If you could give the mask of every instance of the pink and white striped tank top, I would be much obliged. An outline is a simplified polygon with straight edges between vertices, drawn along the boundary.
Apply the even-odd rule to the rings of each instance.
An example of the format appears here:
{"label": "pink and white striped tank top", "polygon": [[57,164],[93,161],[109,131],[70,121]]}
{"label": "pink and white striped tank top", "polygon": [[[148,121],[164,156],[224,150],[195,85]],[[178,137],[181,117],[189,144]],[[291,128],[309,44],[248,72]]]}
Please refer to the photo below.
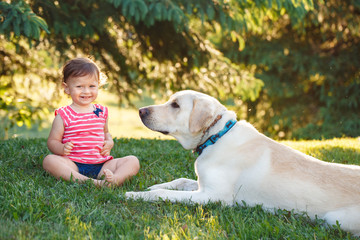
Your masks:
{"label": "pink and white striped tank top", "polygon": [[97,111],[98,115],[93,112],[89,113],[78,113],[69,106],[61,107],[55,111],[55,115],[60,114],[64,124],[64,133],[62,143],[71,142],[75,145],[74,146],[71,152],[67,157],[71,160],[75,162],[90,164],[99,164],[114,158],[111,156],[103,156],[99,153],[103,147],[105,138],[104,129],[107,117],[108,117],[108,111],[107,107],[102,106],[99,104],[94,104],[95,108],[100,110]]}

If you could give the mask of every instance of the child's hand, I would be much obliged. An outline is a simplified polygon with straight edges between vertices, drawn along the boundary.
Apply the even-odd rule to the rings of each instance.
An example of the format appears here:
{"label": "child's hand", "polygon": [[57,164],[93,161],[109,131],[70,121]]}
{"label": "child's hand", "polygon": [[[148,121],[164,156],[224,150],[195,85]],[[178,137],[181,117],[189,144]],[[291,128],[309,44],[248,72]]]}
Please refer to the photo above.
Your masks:
{"label": "child's hand", "polygon": [[64,144],[64,155],[69,155],[74,146],[72,142],[68,142]]}
{"label": "child's hand", "polygon": [[114,143],[112,139],[108,140],[105,140],[104,143],[103,147],[100,153],[103,156],[109,156],[110,154],[110,152],[114,145]]}

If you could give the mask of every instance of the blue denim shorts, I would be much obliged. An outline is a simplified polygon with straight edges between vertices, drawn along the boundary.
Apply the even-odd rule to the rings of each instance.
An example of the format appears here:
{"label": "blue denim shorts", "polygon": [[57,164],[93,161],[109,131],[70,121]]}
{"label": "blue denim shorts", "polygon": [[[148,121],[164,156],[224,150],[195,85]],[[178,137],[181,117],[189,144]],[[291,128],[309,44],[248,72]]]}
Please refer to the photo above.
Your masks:
{"label": "blue denim shorts", "polygon": [[88,177],[96,179],[101,169],[105,162],[104,163],[96,164],[86,164],[82,163],[74,162],[78,167],[79,171],[79,173]]}

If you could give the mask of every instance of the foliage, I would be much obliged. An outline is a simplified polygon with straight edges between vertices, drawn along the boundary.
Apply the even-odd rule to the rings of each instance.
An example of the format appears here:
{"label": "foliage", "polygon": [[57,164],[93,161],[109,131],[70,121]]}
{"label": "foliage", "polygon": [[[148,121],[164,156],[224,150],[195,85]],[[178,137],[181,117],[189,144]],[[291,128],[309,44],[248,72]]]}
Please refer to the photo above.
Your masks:
{"label": "foliage", "polygon": [[[126,182],[123,187],[112,189],[96,188],[89,183],[81,184],[58,181],[42,169],[41,162],[48,153],[45,139],[16,139],[0,142],[0,180],[2,184],[0,191],[0,236],[4,239],[72,239],[84,238],[103,239],[262,239],[357,239],[337,226],[327,227],[322,220],[311,221],[305,214],[297,214],[282,210],[276,210],[274,214],[266,212],[259,206],[241,206],[227,207],[217,203],[202,205],[193,205],[158,201],[152,203],[140,201],[126,200],[124,196],[125,191],[143,190],[154,184],[172,180],[181,177],[195,178],[192,164],[195,157],[190,151],[186,151],[175,141],[115,139],[115,146],[112,152],[114,156],[123,156],[133,154],[139,157],[141,164],[140,172],[130,181]],[[347,159],[349,164],[360,164],[360,147],[357,139],[335,139],[324,141],[285,142],[286,144],[313,156],[332,162],[342,162]]]}
{"label": "foliage", "polygon": [[[8,130],[16,124],[21,127],[24,124],[29,127],[32,123],[33,119],[41,120],[48,111],[41,106],[37,106],[34,101],[27,93],[28,89],[22,92],[15,80],[16,76],[22,75],[23,79],[23,86],[30,81],[29,74],[34,73],[39,74],[44,72],[41,68],[45,65],[40,61],[44,58],[39,58],[39,54],[33,53],[29,54],[28,50],[32,45],[32,40],[39,40],[41,30],[50,33],[44,20],[32,12],[31,8],[23,1],[18,1],[11,4],[4,2],[0,2],[0,40],[1,44],[0,49],[0,116],[3,120],[1,126],[5,131],[5,135]],[[27,38],[28,42],[24,44],[23,37]],[[49,77],[48,74],[42,74],[43,77]],[[9,41],[15,43],[10,45]]]}
{"label": "foliage", "polygon": [[[254,76],[253,67],[242,64],[235,64],[216,49],[210,40],[212,33],[219,32],[239,45],[233,51],[244,50],[244,34],[249,31],[258,31],[266,19],[276,20],[280,16],[286,13],[291,17],[294,25],[298,24],[305,15],[313,6],[311,0],[243,1],[221,1],[203,0],[199,1],[175,0],[142,0],[72,1],[8,0],[0,4],[0,36],[2,57],[13,59],[15,55],[35,57],[37,52],[43,52],[55,62],[45,67],[57,71],[65,60],[78,55],[93,56],[108,76],[110,90],[117,93],[120,99],[130,101],[130,96],[139,95],[140,89],[146,88],[168,90],[165,95],[180,89],[191,88],[211,94],[224,100],[228,98],[237,98],[241,95],[243,99],[256,100],[263,85],[262,81]],[[22,72],[25,79],[29,66],[18,63],[12,66],[15,72]],[[53,81],[57,78],[45,78],[41,71],[43,64],[34,65],[43,81]],[[17,52],[8,51],[7,42],[17,47]],[[0,69],[3,78],[11,78],[8,72]],[[26,39],[31,48],[24,45]]]}
{"label": "foliage", "polygon": [[[5,140],[9,129],[15,125],[20,126],[25,125],[29,127],[36,121],[40,121],[46,117],[49,112],[48,108],[51,104],[52,96],[57,94],[46,90],[51,88],[49,84],[56,81],[58,73],[53,67],[54,62],[45,51],[33,51],[28,55],[28,45],[23,41],[19,41],[17,48],[13,45],[7,42],[0,46],[0,59],[1,57],[0,68],[1,73],[0,80],[0,118],[2,119],[0,127],[5,130]],[[1,133],[0,138],[3,137]]]}
{"label": "foliage", "polygon": [[0,2],[0,23],[1,21],[0,30],[0,34],[5,36],[8,40],[19,41],[20,37],[24,36],[29,39],[29,44],[31,47],[32,43],[31,40],[34,39],[39,40],[41,30],[43,30],[50,34],[46,22],[42,18],[38,16],[31,10],[30,6],[23,1],[15,1],[10,4],[6,2]]}
{"label": "foliage", "polygon": [[256,77],[262,80],[264,84],[260,97],[256,102],[247,102],[248,110],[251,110],[247,116],[251,121],[256,123],[258,128],[270,135],[279,137],[312,138],[325,138],[345,136],[360,136],[360,58],[360,30],[360,5],[358,1],[341,1],[329,0],[324,2],[315,0],[314,10],[308,13],[303,22],[296,28],[291,27],[292,21],[285,15],[274,24],[270,22],[263,25],[263,33],[249,33],[246,37],[246,48],[241,52],[233,52],[230,39],[221,39],[221,51],[234,62],[241,62],[255,67]]}

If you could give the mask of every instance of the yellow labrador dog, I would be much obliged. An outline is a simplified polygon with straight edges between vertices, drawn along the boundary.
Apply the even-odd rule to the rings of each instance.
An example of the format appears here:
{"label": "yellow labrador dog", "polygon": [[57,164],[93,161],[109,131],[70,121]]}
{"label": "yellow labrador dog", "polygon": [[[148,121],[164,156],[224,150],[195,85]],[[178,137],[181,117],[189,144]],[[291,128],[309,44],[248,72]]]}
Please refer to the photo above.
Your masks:
{"label": "yellow labrador dog", "polygon": [[126,192],[126,198],[140,198],[151,201],[160,199],[167,199],[174,202],[179,201],[201,203],[206,203],[210,201],[219,201],[230,205],[244,201],[251,206],[260,204],[266,209],[271,211],[277,208],[306,212],[313,218],[317,217],[325,219],[329,224],[336,224],[337,220],[343,229],[360,236],[360,166],[346,165],[324,162],[279,143],[258,132],[253,126],[245,121],[237,122],[235,113],[228,110],[214,98],[198,92],[187,90],[174,94],[166,104],[145,107],[140,109],[139,114],[145,126],[152,130],[168,134],[176,138],[185,149],[195,149],[199,155],[195,163],[195,170],[198,177],[197,181],[183,178],[150,187],[150,191],[140,192]]}

